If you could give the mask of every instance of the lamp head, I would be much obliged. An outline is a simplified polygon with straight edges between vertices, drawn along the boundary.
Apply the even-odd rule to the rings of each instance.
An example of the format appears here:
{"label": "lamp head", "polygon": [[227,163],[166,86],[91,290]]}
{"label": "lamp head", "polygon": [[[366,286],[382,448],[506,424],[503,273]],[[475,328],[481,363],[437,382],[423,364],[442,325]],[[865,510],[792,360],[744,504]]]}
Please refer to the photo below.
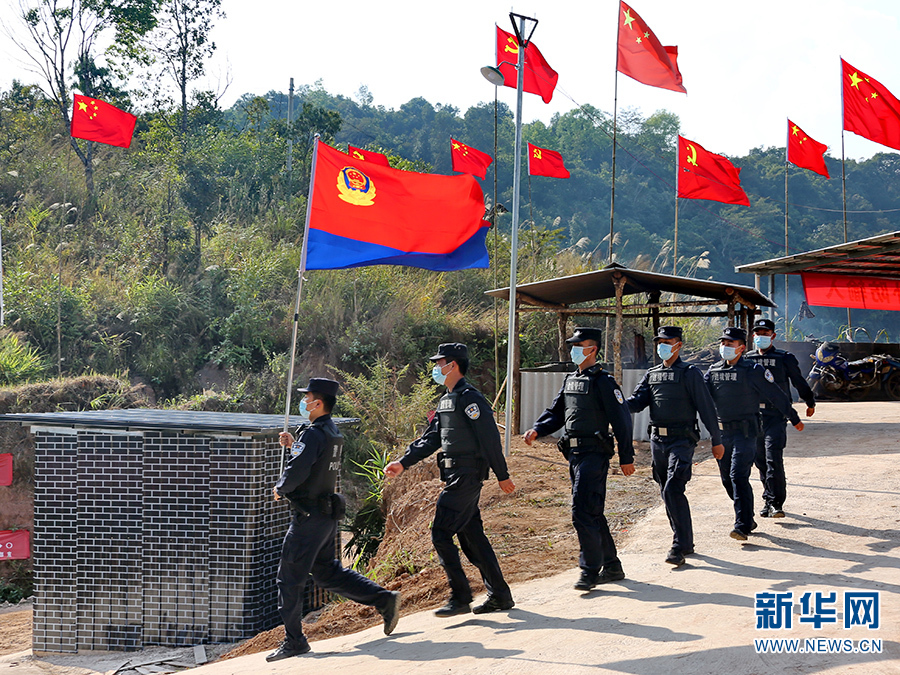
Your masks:
{"label": "lamp head", "polygon": [[494,86],[503,86],[505,78],[503,74],[498,67],[492,66],[485,66],[480,69],[483,76]]}

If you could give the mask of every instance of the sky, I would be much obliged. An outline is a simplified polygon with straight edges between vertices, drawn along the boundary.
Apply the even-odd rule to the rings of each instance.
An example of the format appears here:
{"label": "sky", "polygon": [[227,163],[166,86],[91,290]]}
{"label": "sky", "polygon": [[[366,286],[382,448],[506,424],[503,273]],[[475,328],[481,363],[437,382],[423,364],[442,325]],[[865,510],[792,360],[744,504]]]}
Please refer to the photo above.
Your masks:
{"label": "sky", "polygon": [[[587,103],[611,114],[616,94],[615,61],[619,0],[528,0],[511,6],[508,0],[457,0],[451,3],[399,0],[323,2],[287,2],[283,0],[221,0],[227,18],[218,20],[212,36],[218,48],[201,86],[221,93],[224,108],[246,93],[286,92],[292,76],[296,86],[320,82],[329,93],[352,97],[365,84],[377,104],[393,110],[415,97],[465,110],[476,103],[493,100],[494,90],[478,70],[494,62],[495,23],[510,31],[510,10],[539,19],[532,39],[559,76],[559,85],[550,105],[527,93],[523,101],[523,121],[550,121],[553,116]],[[840,57],[880,82],[900,98],[900,3],[895,0],[757,0],[748,3],[717,0],[634,0],[631,5],[664,44],[678,46],[678,61],[687,95],[646,86],[619,74],[617,92],[618,108],[638,108],[645,116],[663,108],[680,116],[683,135],[713,152],[739,157],[756,147],[785,147],[788,117],[813,138],[830,146],[829,155],[841,157]],[[0,48],[0,89],[8,88],[13,78],[36,83],[36,76],[21,67],[21,56],[4,39]],[[892,150],[845,131],[846,157],[860,159]],[[500,87],[499,98],[515,110],[515,89]],[[6,25],[14,24],[15,5],[6,4],[1,18]]]}

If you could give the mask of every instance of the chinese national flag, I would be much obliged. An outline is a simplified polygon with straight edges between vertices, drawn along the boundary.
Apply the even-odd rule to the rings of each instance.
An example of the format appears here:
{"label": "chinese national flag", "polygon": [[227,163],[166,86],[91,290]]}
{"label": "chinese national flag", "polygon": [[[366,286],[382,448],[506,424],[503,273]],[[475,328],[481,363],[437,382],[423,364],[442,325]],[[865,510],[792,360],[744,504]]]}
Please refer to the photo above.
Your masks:
{"label": "chinese national flag", "polygon": [[[550,67],[534,43],[530,42],[525,49],[523,91],[539,95],[546,104],[550,102],[558,80],[558,73]],[[513,88],[517,88],[517,70],[513,64],[517,63],[519,49],[517,40],[515,35],[502,30],[497,25],[497,66],[504,76],[504,85]]]}
{"label": "chinese national flag", "polygon": [[820,143],[809,137],[796,125],[788,119],[788,138],[787,153],[788,161],[799,167],[807,169],[824,176],[830,178],[824,159],[824,154],[827,150],[827,145]]}
{"label": "chinese national flag", "polygon": [[27,559],[31,558],[30,543],[30,536],[28,530],[4,530],[0,532],[0,560]]}
{"label": "chinese national flag", "polygon": [[13,462],[11,453],[0,453],[0,486],[9,486],[12,484],[13,474]]}
{"label": "chinese national flag", "polygon": [[565,168],[562,156],[559,152],[541,148],[528,143],[528,164],[529,174],[533,176],[543,176],[561,178],[569,178],[571,173]]}
{"label": "chinese national flag", "polygon": [[842,86],[844,117],[843,128],[880,144],[900,150],[900,102],[879,82],[856,69],[841,59],[842,69]]}
{"label": "chinese national flag", "polygon": [[358,148],[348,144],[348,154],[353,158],[374,163],[380,164],[384,166],[390,166],[388,158],[383,154]]}
{"label": "chinese national flag", "polygon": [[664,47],[639,15],[624,2],[620,2],[620,10],[618,38],[617,70],[642,83],[652,86],[687,93],[682,84],[682,77],[677,65],[677,47],[672,46]]}
{"label": "chinese national flag", "polygon": [[71,136],[77,138],[126,148],[130,146],[137,118],[133,115],[100,100],[76,94],[74,100],[71,124]]}
{"label": "chinese national flag", "polygon": [[678,170],[677,197],[692,199],[703,199],[738,205],[750,205],[748,197],[740,186],[739,169],[724,157],[707,151],[701,146],[678,135]]}
{"label": "chinese national flag", "polygon": [[457,172],[466,173],[484,179],[486,175],[486,171],[493,160],[491,156],[451,138],[451,148],[452,170]]}

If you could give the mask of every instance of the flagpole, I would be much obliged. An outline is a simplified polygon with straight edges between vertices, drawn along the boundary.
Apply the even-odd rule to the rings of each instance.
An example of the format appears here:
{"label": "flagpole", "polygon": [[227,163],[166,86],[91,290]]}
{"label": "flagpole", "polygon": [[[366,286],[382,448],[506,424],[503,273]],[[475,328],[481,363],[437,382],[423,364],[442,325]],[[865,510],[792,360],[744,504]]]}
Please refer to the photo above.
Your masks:
{"label": "flagpole", "polygon": [[[313,196],[314,181],[316,172],[317,158],[320,135],[316,133],[314,139],[314,146],[312,158],[305,225],[300,264],[298,268],[298,282],[293,319],[293,329],[291,346],[289,371],[287,383],[284,425],[283,431],[287,432],[289,428],[292,393],[292,386],[294,378],[299,319],[300,302],[304,277],[306,270],[308,246],[308,242]],[[284,469],[284,453],[281,452],[281,474]]]}
{"label": "flagpole", "polygon": [[[842,202],[844,243],[848,242],[848,225],[847,216],[846,193],[845,151],[845,136],[844,132],[845,120],[844,102],[845,98],[844,93],[844,86],[843,67],[841,64],[841,119],[842,181]],[[851,313],[851,309],[847,307],[848,335],[852,324]]]}
{"label": "flagpole", "polygon": [[[493,272],[493,287],[497,289],[498,239],[497,217],[498,213],[497,205],[498,185],[498,167],[499,163],[498,152],[498,87],[495,85],[494,118],[494,157],[493,182],[494,186],[492,217],[493,241],[494,245]],[[499,336],[499,318],[497,298],[493,297],[494,321],[494,334],[495,396],[499,396],[500,390]]]}
{"label": "flagpole", "polygon": [[611,193],[610,223],[608,263],[613,263],[614,214],[616,167],[617,133],[617,93],[618,71],[618,50],[617,48],[616,64],[616,68],[614,80],[614,108],[613,131],[612,168]]}
{"label": "flagpole", "polygon": [[[789,211],[789,198],[788,185],[789,161],[790,124],[788,124],[786,137],[785,160],[785,174],[784,195],[785,213],[784,230],[785,256],[789,255],[788,235]],[[784,309],[785,331],[785,340],[788,340],[789,324],[790,317],[789,310],[789,274],[784,275],[785,292]]]}

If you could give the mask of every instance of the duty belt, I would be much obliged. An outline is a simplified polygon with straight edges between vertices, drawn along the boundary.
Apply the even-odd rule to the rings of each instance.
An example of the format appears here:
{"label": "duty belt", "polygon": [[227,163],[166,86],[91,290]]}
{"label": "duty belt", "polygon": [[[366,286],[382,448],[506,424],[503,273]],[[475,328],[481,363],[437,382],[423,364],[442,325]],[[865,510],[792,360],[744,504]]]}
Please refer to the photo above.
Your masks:
{"label": "duty belt", "polygon": [[697,431],[694,427],[681,425],[677,426],[657,426],[652,424],[648,426],[648,434],[662,438],[675,437],[683,437],[699,439]]}
{"label": "duty belt", "polygon": [[564,436],[559,440],[570,450],[574,450],[584,452],[602,450],[609,453],[612,449],[612,439],[599,435],[593,435],[584,437],[572,437]]}
{"label": "duty belt", "polygon": [[752,419],[748,419],[732,421],[720,421],[719,426],[722,431],[741,431],[746,437],[758,435],[759,431],[759,421],[755,418]]}
{"label": "duty belt", "polygon": [[459,468],[464,467],[478,467],[482,465],[482,460],[473,456],[448,456],[442,453],[438,458],[439,465],[445,469]]}

